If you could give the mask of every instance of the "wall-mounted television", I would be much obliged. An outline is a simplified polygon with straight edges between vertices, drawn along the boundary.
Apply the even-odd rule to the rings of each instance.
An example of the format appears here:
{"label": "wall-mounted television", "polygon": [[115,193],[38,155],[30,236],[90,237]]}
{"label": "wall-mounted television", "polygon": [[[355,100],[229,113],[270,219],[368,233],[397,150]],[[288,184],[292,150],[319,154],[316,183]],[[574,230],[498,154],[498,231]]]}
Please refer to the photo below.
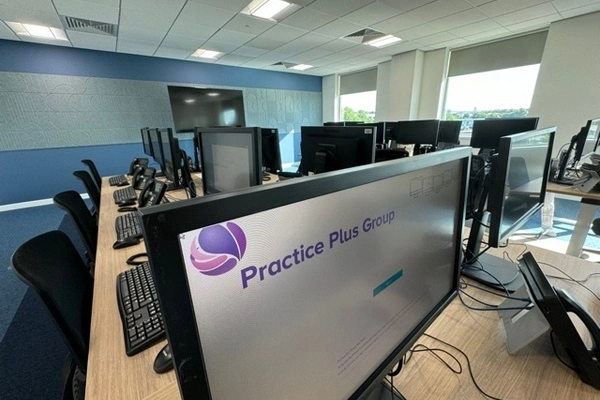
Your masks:
{"label": "wall-mounted television", "polygon": [[203,88],[172,86],[168,86],[169,97],[174,123],[176,133],[193,132],[195,127],[217,127],[230,126],[245,127],[245,117],[243,95],[242,90],[223,89],[213,88]]}

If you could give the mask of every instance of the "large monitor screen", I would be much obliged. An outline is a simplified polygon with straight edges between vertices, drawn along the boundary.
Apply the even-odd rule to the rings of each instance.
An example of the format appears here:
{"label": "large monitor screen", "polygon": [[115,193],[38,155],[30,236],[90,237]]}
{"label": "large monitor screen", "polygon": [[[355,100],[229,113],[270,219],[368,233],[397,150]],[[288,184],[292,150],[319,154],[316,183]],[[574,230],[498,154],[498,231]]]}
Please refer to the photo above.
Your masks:
{"label": "large monitor screen", "polygon": [[268,172],[275,174],[278,172],[283,171],[280,150],[278,129],[270,128],[261,128],[262,167]]}
{"label": "large monitor screen", "polygon": [[180,182],[182,164],[180,151],[178,143],[178,139],[174,138],[171,128],[162,128],[159,129],[161,141],[163,157],[162,170],[167,180],[171,182],[170,189],[181,188],[181,180]]}
{"label": "large monitor screen", "polygon": [[471,147],[482,149],[498,149],[500,137],[517,133],[529,131],[536,129],[539,117],[528,117],[526,118],[501,118],[478,120],[473,121],[473,124],[470,143]]}
{"label": "large monitor screen", "polygon": [[294,180],[142,210],[147,247],[163,311],[182,397],[218,400],[311,399],[361,399],[378,384],[457,292],[470,149],[464,149],[381,163]]}
{"label": "large monitor screen", "polygon": [[149,133],[150,143],[154,160],[158,163],[161,170],[163,167],[164,160],[161,135],[161,134],[158,128],[150,128]]}
{"label": "large monitor screen", "polygon": [[328,126],[302,126],[301,131],[301,161],[299,169],[303,175],[317,174],[371,163],[375,162],[375,152],[376,128],[372,126],[346,126],[342,127]]}
{"label": "large monitor screen", "polygon": [[202,178],[204,194],[213,194],[262,184],[261,135],[260,128],[196,128],[196,137],[199,145],[202,169]]}
{"label": "large monitor screen", "polygon": [[239,90],[212,88],[200,88],[188,87],[168,86],[169,96],[175,129],[176,133],[189,132],[194,132],[194,127],[202,127],[234,126],[245,127],[245,116],[243,96],[243,92]]}
{"label": "large monitor screen", "polygon": [[596,149],[598,142],[600,131],[600,118],[595,119],[587,120],[586,126],[582,128],[577,137],[576,149],[575,154],[575,161],[578,162],[582,159],[592,154]]}
{"label": "large monitor screen", "polygon": [[438,142],[439,125],[440,121],[436,119],[432,119],[430,120],[414,120],[398,121],[395,127],[396,129],[396,135],[395,139],[398,144],[408,144],[431,145],[435,146]]}
{"label": "large monitor screen", "polygon": [[[490,172],[484,184],[487,197],[482,198],[478,213],[473,222],[467,247],[465,272],[470,276],[492,286],[514,289],[523,284],[520,279],[516,279],[518,275],[516,265],[501,259],[483,253],[481,236],[485,227],[489,227],[487,245],[494,247],[499,247],[543,206],[546,192],[553,141],[556,129],[553,127],[500,137],[498,152],[492,156]],[[483,205],[487,199],[487,208]]]}

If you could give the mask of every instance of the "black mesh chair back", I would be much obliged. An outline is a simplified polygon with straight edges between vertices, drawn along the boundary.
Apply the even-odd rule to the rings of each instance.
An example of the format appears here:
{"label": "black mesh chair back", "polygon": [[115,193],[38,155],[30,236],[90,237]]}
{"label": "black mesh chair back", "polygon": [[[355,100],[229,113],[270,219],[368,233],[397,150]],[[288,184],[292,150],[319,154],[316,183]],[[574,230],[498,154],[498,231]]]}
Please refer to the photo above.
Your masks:
{"label": "black mesh chair back", "polygon": [[38,294],[52,316],[64,338],[77,367],[85,374],[88,356],[93,286],[93,279],[88,272],[84,263],[68,236],[63,231],[51,231],[35,237],[22,244],[15,252],[12,257],[12,266],[17,276]]}
{"label": "black mesh chair back", "polygon": [[95,261],[95,257],[97,245],[98,231],[98,227],[95,219],[82,198],[79,193],[73,190],[58,193],[53,197],[53,201],[58,207],[66,212],[72,219],[75,224],[84,243],[86,245],[90,261]]}
{"label": "black mesh chair back", "polygon": [[82,181],[95,208],[97,213],[100,208],[100,191],[93,180],[90,174],[86,171],[83,170],[79,170],[72,173],[78,179]]}
{"label": "black mesh chair back", "polygon": [[84,159],[80,161],[85,164],[89,169],[91,173],[91,175],[99,190],[101,191],[102,185],[102,179],[93,161],[89,159]]}

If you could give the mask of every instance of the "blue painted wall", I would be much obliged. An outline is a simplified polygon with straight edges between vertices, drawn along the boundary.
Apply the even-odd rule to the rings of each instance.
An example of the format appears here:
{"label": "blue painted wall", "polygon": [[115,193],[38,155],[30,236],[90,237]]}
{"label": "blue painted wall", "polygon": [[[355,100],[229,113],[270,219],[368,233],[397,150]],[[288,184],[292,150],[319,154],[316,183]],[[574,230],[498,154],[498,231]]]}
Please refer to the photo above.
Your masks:
{"label": "blue painted wall", "polygon": [[[141,155],[140,128],[144,126],[159,127],[173,127],[167,88],[169,84],[235,88],[244,91],[246,125],[279,128],[283,163],[299,161],[300,126],[322,124],[321,78],[317,77],[185,61],[165,59],[0,40],[0,157],[0,205],[49,198],[66,188],[84,191],[72,175],[73,170],[82,168],[81,159],[92,158],[104,175],[121,174],[131,158]],[[191,155],[191,136],[178,135]],[[16,185],[15,182],[27,182],[39,176],[34,185]]]}

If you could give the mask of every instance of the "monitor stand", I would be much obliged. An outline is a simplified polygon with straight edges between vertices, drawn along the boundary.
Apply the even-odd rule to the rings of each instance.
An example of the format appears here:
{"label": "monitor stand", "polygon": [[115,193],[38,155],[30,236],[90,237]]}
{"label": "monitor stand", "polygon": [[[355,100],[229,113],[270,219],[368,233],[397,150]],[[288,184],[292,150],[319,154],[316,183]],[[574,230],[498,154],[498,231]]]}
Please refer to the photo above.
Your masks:
{"label": "monitor stand", "polygon": [[392,388],[391,387],[388,381],[384,379],[364,400],[406,400],[406,398],[398,391]]}
{"label": "monitor stand", "polygon": [[478,256],[477,260],[471,263],[464,262],[461,271],[462,275],[466,276],[488,286],[502,291],[507,290],[511,293],[523,286],[524,282],[516,265],[509,261],[492,255],[483,253]]}

